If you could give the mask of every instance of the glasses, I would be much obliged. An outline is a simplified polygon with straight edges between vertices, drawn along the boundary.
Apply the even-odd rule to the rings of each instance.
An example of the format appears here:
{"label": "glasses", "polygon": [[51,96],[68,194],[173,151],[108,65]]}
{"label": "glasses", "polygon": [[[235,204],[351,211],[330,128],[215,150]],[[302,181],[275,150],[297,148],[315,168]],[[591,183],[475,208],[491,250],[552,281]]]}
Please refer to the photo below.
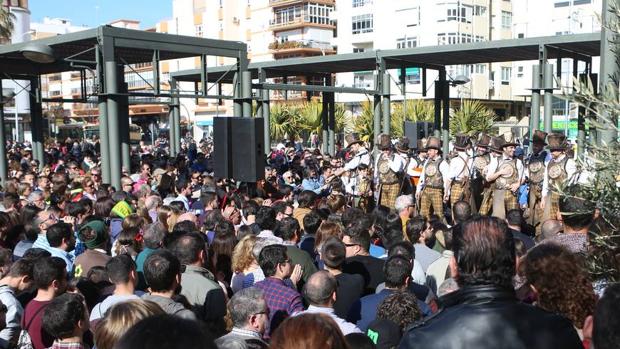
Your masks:
{"label": "glasses", "polygon": [[124,187],[132,187],[133,185],[133,183],[127,183],[122,185]]}
{"label": "glasses", "polygon": [[202,177],[203,176],[198,176],[196,177],[192,176],[192,179],[201,179]]}
{"label": "glasses", "polygon": [[76,167],[69,167],[70,170],[75,170],[78,168]]}

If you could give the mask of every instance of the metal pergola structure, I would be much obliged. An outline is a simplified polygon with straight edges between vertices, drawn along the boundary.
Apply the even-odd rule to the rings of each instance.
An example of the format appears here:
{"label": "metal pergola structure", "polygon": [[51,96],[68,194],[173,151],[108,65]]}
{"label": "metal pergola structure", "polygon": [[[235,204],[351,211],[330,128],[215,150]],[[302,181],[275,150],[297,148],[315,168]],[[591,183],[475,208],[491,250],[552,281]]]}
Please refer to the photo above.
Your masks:
{"label": "metal pergola structure", "polygon": [[[122,167],[130,168],[129,121],[128,106],[132,97],[164,97],[170,100],[170,139],[171,155],[177,155],[180,142],[180,98],[197,98],[234,99],[235,115],[251,116],[251,97],[246,93],[252,86],[244,86],[242,76],[249,77],[246,71],[248,65],[246,44],[239,42],[217,40],[127,29],[107,26],[18,44],[0,46],[0,79],[25,80],[30,82],[30,101],[33,147],[33,157],[44,164],[42,102],[98,103],[101,146],[102,174],[104,183],[110,183],[120,191]],[[181,94],[172,78],[169,91],[160,90],[160,78],[159,65],[160,61],[193,57],[200,57],[203,76],[207,72],[207,56],[215,56],[233,58],[237,60],[236,66],[228,68],[233,75],[234,96],[210,95],[205,87],[190,94]],[[79,70],[81,79],[81,96],[73,99],[43,98],[41,92],[41,75],[58,73]],[[148,91],[128,91],[124,77],[125,67],[139,63],[152,63],[153,80]],[[4,184],[7,175],[6,150],[3,145],[0,149],[0,176]],[[4,122],[4,101],[0,101],[0,144],[5,145]],[[87,94],[87,82],[89,78],[96,82],[93,94]],[[46,55],[44,60],[37,62],[36,58],[41,56],[41,52]]]}
{"label": "metal pergola structure", "polygon": [[[402,96],[406,96],[405,70],[414,66],[422,70],[422,95],[427,96],[427,70],[437,70],[439,79],[434,83],[435,115],[435,133],[442,136],[445,155],[448,144],[449,129],[449,78],[446,73],[446,66],[452,65],[524,61],[538,61],[533,70],[532,83],[532,114],[530,120],[530,129],[539,128],[541,94],[544,90],[544,130],[550,132],[552,125],[552,98],[554,77],[561,74],[562,58],[571,58],[573,62],[573,73],[576,77],[579,60],[586,63],[586,73],[591,73],[592,57],[600,55],[601,33],[592,33],[491,41],[451,45],[420,47],[404,49],[370,51],[359,53],[287,59],[249,64],[246,79],[258,80],[250,86],[257,90],[255,99],[258,104],[256,115],[264,117],[265,141],[269,145],[269,90],[322,92],[323,98],[323,140],[323,151],[334,153],[334,93],[352,93],[372,95],[374,103],[374,134],[390,133],[390,80],[389,69],[400,69],[400,84]],[[232,83],[236,80],[229,65],[209,69],[208,74],[200,69],[189,70],[171,73],[171,80],[176,82],[213,83]],[[333,86],[333,74],[374,70],[375,81],[374,89]],[[290,76],[304,76],[322,79],[323,85],[303,85],[287,84],[285,79]],[[580,149],[585,139],[585,121],[580,112],[579,133]],[[268,78],[280,78],[284,83],[268,83]],[[548,62],[552,59],[556,59],[556,72]]]}

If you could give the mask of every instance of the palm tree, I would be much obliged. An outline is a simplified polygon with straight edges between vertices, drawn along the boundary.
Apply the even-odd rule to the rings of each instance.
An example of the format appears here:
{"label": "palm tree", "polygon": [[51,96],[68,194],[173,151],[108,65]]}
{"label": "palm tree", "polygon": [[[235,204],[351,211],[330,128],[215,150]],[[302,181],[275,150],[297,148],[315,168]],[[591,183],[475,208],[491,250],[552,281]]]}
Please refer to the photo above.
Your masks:
{"label": "palm tree", "polygon": [[0,6],[0,41],[9,41],[11,37],[14,27],[15,14],[9,12],[6,8]]}
{"label": "palm tree", "polygon": [[395,137],[400,137],[404,134],[403,127],[403,120],[415,122],[418,121],[434,121],[434,106],[432,101],[427,101],[420,99],[406,100],[406,114],[404,116],[403,103],[394,103],[391,118],[391,134]]}
{"label": "palm tree", "polygon": [[300,122],[301,116],[299,107],[295,105],[289,105],[281,103],[273,104],[270,109],[270,133],[274,141],[279,141],[294,138],[296,139],[300,134],[302,130],[300,126]]}
{"label": "palm tree", "polygon": [[362,110],[361,114],[357,116],[354,120],[353,124],[353,128],[354,132],[358,133],[359,137],[363,140],[368,142],[372,142],[375,136],[373,130],[374,109],[372,104],[368,101],[364,101],[362,104]]}
{"label": "palm tree", "polygon": [[496,116],[494,112],[478,101],[474,100],[465,100],[459,109],[454,111],[454,112],[450,119],[450,131],[452,135],[459,133],[466,134],[472,137],[476,137],[483,132],[487,133],[491,131]]}

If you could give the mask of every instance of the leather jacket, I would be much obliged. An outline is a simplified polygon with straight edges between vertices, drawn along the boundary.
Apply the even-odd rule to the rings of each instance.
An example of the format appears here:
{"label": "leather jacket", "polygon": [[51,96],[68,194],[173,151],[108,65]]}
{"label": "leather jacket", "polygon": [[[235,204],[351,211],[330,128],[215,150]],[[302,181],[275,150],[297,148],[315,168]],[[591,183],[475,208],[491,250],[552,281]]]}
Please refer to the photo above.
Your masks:
{"label": "leather jacket", "polygon": [[584,348],[571,322],[566,318],[518,301],[513,290],[509,290],[491,285],[467,286],[442,298],[443,306],[436,314],[412,325],[406,329],[398,348],[451,349],[469,348],[518,349],[543,348],[558,349]]}

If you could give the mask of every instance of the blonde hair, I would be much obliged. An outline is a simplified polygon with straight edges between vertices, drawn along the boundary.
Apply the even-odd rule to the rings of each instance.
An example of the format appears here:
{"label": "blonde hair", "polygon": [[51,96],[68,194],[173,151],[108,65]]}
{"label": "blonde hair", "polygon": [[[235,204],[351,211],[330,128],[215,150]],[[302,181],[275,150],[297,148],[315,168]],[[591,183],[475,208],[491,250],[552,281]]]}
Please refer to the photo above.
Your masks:
{"label": "blonde hair", "polygon": [[252,251],[257,239],[257,237],[253,235],[246,235],[242,240],[238,242],[233,251],[232,258],[232,268],[233,272],[242,272],[248,268],[255,260]]}
{"label": "blonde hair", "polygon": [[94,337],[95,344],[98,349],[112,349],[120,338],[134,325],[140,321],[148,317],[165,313],[160,306],[153,302],[138,299],[115,304],[111,308],[107,310],[104,317],[97,325]]}

